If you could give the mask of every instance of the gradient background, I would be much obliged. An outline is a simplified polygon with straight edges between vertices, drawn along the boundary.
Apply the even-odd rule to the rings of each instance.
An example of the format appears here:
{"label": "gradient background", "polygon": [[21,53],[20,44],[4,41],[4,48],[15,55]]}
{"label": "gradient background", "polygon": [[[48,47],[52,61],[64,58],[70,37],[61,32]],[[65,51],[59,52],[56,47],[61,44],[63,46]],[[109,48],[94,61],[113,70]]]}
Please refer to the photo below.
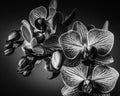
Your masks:
{"label": "gradient background", "polygon": [[[41,0],[35,1],[35,0],[27,2],[19,0],[8,2],[4,0],[0,2],[0,93],[4,95],[1,96],[51,96],[61,96],[61,95],[60,91],[63,86],[60,76],[57,78],[53,80],[47,80],[47,76],[48,77],[50,73],[47,72],[43,69],[43,65],[37,65],[34,70],[30,77],[24,78],[20,75],[17,74],[16,70],[17,64],[20,58],[23,54],[21,50],[20,49],[16,50],[16,53],[11,56],[7,57],[3,55],[3,48],[5,41],[7,38],[9,32],[14,29],[18,29],[19,28],[21,24],[21,20],[26,19],[28,20],[28,17],[30,10],[39,6],[43,5],[47,7],[50,1],[51,0]],[[119,6],[120,6],[118,2],[110,2],[95,1],[97,2],[89,1],[91,2],[80,0],[58,0],[58,10],[62,11],[65,15],[69,14],[72,10],[73,8],[77,8],[78,10],[76,20],[78,19],[84,23],[86,25],[90,24],[94,24],[96,27],[101,28],[106,20],[109,20],[110,22],[109,30],[113,32],[115,36],[115,41],[114,46],[111,52],[112,56],[114,57],[115,61],[114,63],[110,65],[120,72],[120,53],[120,27]],[[119,96],[120,86],[120,79],[119,79],[114,90],[111,92],[111,96]]]}

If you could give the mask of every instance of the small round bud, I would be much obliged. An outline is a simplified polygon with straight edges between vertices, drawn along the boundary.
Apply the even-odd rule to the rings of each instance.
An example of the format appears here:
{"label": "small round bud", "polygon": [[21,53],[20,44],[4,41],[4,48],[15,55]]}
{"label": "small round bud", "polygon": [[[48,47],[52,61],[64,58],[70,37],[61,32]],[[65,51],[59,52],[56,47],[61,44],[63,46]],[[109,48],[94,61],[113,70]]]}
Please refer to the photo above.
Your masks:
{"label": "small round bud", "polygon": [[54,52],[51,59],[51,63],[54,69],[58,70],[61,66],[62,56],[62,55],[59,51],[55,51],[57,52]]}

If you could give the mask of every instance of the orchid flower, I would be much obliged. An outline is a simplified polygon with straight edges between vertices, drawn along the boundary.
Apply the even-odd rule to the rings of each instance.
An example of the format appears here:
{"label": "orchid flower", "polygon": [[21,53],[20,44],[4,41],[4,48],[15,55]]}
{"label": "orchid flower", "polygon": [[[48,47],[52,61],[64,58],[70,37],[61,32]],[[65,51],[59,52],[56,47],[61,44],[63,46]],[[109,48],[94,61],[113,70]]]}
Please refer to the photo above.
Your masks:
{"label": "orchid flower", "polygon": [[39,31],[43,33],[47,31],[50,31],[50,35],[51,34],[55,32],[55,28],[53,28],[53,18],[56,13],[57,3],[57,1],[56,0],[52,0],[49,5],[49,14],[47,18],[47,16],[48,12],[47,14],[47,9],[43,6],[38,7],[32,10],[29,15],[29,19],[30,23],[32,26],[33,28],[34,26],[34,32]]}
{"label": "orchid flower", "polygon": [[[55,33],[55,30],[53,28],[53,18],[56,13],[57,3],[57,1],[56,0],[52,0],[49,5],[49,15],[47,18],[47,9],[43,6],[38,7],[34,9],[30,12],[29,17],[30,25],[28,21],[24,20],[22,20],[23,25],[21,26],[21,30],[23,34],[23,37],[25,41],[25,44],[23,44],[30,48],[32,47],[31,44],[33,41],[34,46],[39,43],[43,43],[43,41],[44,41],[50,37],[50,34]],[[34,32],[32,32],[30,24],[31,24],[34,29]]]}
{"label": "orchid flower", "polygon": [[[46,54],[51,54],[51,57],[50,55],[46,55],[49,57],[46,57],[42,60],[45,60],[46,64],[45,63],[45,67],[48,67],[44,69],[47,69],[47,71],[52,71],[52,72],[54,71],[53,75],[55,73],[59,74],[58,73],[61,71],[57,71],[60,69],[57,67],[61,67],[61,63],[62,65],[61,60],[62,62],[61,58],[62,58],[61,52],[59,53],[60,52],[56,50],[61,50],[60,45],[59,47],[58,36],[54,35],[52,35],[46,40],[41,44],[38,43],[36,38],[33,35],[31,30],[30,25],[26,20],[24,20],[22,21],[23,25],[21,26],[22,36],[24,40],[24,42],[22,46],[22,49],[25,54],[26,54],[26,48],[28,52],[30,49],[30,53],[35,55],[37,56],[41,55],[40,56],[44,55],[43,56]],[[38,64],[42,61],[40,60],[38,60],[37,59],[36,64]],[[57,55],[58,58],[57,59],[53,58]],[[61,32],[60,29],[59,32]],[[59,29],[58,27],[57,30]],[[64,31],[64,28],[63,29]],[[59,61],[56,61],[57,60]]]}
{"label": "orchid flower", "polygon": [[[36,38],[34,37],[33,36],[30,26],[30,24],[25,20],[22,21],[23,25],[21,27],[22,34],[24,41],[23,45],[22,46],[23,53],[25,50],[24,51],[25,48],[30,49],[36,53],[37,54],[43,54],[44,51],[42,47],[41,49],[41,46],[37,47],[34,47],[38,45]],[[39,48],[39,49],[38,50],[38,48]]]}
{"label": "orchid flower", "polygon": [[[43,50],[42,46],[45,47],[49,48],[47,47],[52,48],[59,48],[58,37],[57,36],[53,36],[53,35],[46,40],[44,40],[46,41],[41,44],[41,46],[38,42],[36,37],[34,37],[34,34],[32,32],[29,22],[25,20],[22,20],[22,24],[23,23],[20,29],[21,29],[22,33],[22,36],[24,40],[24,42],[22,46],[23,51],[26,51],[24,50],[25,48],[30,49],[37,54],[43,54],[44,52],[44,48]],[[38,34],[41,35],[39,39],[39,41],[43,39],[43,38],[42,34]]]}
{"label": "orchid flower", "polygon": [[[73,10],[71,14],[69,16],[64,22],[63,18],[63,14],[61,12],[53,13],[57,15],[54,16],[54,14],[52,19],[51,17],[51,20],[54,19],[54,22],[53,23],[57,25],[56,29],[54,34],[52,34],[46,38],[46,35],[48,33],[43,34],[45,35],[45,38],[41,32],[38,32],[42,30],[40,30],[38,31],[37,27],[35,27],[35,23],[34,25],[35,19],[30,19],[33,17],[29,17],[30,21],[30,23],[29,25],[29,22],[25,20],[22,21],[23,24],[22,24],[21,28],[20,28],[22,32],[22,36],[24,40],[24,42],[22,48],[23,52],[26,52],[26,48],[28,52],[30,50],[29,54],[30,53],[35,53],[33,54],[40,56],[38,55],[42,55],[46,53],[47,54],[50,50],[51,54],[53,51],[52,58],[50,55],[48,58],[44,58],[45,62],[46,60],[45,69],[47,69],[47,71],[52,71],[54,75],[54,73],[57,73],[55,72],[60,73],[60,70],[62,63],[60,62],[64,60],[61,60],[62,56],[60,51],[60,53],[56,50],[61,50],[61,48],[58,41],[59,36],[63,33],[67,31],[67,28],[66,27],[71,24],[74,18],[75,14],[75,10]],[[37,9],[33,9],[30,13],[30,16],[34,15],[33,18],[37,13],[41,14],[41,13],[37,11],[39,10],[35,11]],[[54,0],[53,0],[50,5],[49,5],[49,9],[52,11],[52,7],[54,6],[57,4],[54,4],[55,2],[55,0]],[[56,52],[58,57],[59,55],[60,59],[56,62],[58,63],[55,63],[56,61],[57,60],[53,61],[55,59],[51,59],[57,56],[53,54],[56,54]],[[30,24],[33,26],[35,30],[34,31],[33,33],[31,29]],[[54,7],[54,9],[55,8],[57,7]],[[36,19],[37,21],[37,16]],[[43,41],[42,43],[40,42]],[[54,1],[54,3],[52,2]],[[50,6],[52,6],[51,8]],[[53,63],[54,61],[54,65]],[[53,5],[52,5],[51,4],[53,4]],[[40,61],[41,63],[41,60]]]}
{"label": "orchid flower", "polygon": [[114,61],[112,57],[112,56],[109,55],[109,53],[111,50],[113,46],[114,41],[114,37],[113,33],[111,33],[108,29],[108,21],[106,21],[103,27],[103,29],[94,28],[88,31],[84,24],[78,21],[76,21],[73,25],[72,29],[67,32],[62,34],[59,39],[59,43],[64,53],[64,54],[67,58],[65,62],[66,65],[70,65],[70,63],[77,65],[79,64],[81,59],[79,58],[83,58],[83,60],[87,59],[85,58],[94,60],[98,63],[103,64],[108,64],[113,62]]}
{"label": "orchid flower", "polygon": [[[107,94],[112,91],[115,86],[116,83],[119,76],[119,73],[114,68],[103,65],[98,65],[95,67],[94,68],[92,74],[89,74],[88,76],[88,66],[85,66],[85,65],[81,63],[81,64],[77,65],[79,66],[73,67],[69,67],[63,66],[61,70],[61,73],[62,79],[65,85],[65,87],[63,87],[62,91],[62,95],[65,96],[79,96],[78,94],[79,92],[83,92],[88,93],[93,95],[91,96],[107,96],[109,95],[105,95],[106,93]],[[103,95],[95,95],[96,93],[94,95],[94,92],[102,93]]]}

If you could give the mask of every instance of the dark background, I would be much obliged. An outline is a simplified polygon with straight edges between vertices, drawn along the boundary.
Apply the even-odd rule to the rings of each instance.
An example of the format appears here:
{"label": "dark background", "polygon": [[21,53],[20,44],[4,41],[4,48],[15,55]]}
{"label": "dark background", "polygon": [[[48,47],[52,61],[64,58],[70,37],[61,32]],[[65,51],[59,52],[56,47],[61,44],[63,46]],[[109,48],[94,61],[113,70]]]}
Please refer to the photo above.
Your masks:
{"label": "dark background", "polygon": [[[26,19],[28,20],[28,16],[30,11],[35,8],[39,6],[43,5],[47,7],[50,1],[51,0],[40,0],[36,1],[34,0],[24,1],[19,0],[9,2],[4,0],[0,1],[0,92],[1,96],[52,96],[61,96],[61,95],[60,91],[63,86],[60,76],[57,78],[51,81],[47,80],[47,76],[48,77],[50,73],[46,72],[43,68],[43,65],[37,65],[34,70],[30,77],[26,78],[24,78],[20,75],[17,74],[16,69],[19,59],[23,54],[21,50],[20,49],[16,50],[16,52],[14,55],[7,57],[3,55],[3,47],[8,34],[11,30],[15,29],[19,29],[19,28],[21,24],[21,20]],[[113,1],[109,2],[101,1],[92,1],[74,0],[58,0],[58,10],[62,11],[65,15],[69,14],[71,12],[73,8],[77,8],[77,18],[75,19],[78,19],[84,23],[85,25],[92,24],[99,28],[102,28],[103,24],[104,24],[105,20],[109,20],[110,22],[109,30],[113,32],[115,36],[115,41],[114,46],[111,52],[112,56],[114,57],[115,61],[114,63],[110,65],[120,72],[120,64],[119,66],[120,60],[120,32],[120,25],[119,20],[120,22],[119,7],[120,5],[117,5],[120,3]],[[114,90],[111,92],[111,96],[119,96],[120,86],[120,79],[118,79],[118,81],[116,85]]]}

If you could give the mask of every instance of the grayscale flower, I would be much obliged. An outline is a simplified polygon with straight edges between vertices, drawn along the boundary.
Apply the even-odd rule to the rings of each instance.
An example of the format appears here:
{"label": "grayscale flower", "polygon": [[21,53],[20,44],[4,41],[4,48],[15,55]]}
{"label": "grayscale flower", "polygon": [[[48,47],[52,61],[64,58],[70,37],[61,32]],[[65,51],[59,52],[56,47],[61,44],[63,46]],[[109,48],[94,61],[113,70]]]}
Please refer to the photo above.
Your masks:
{"label": "grayscale flower", "polygon": [[[65,85],[65,87],[63,87],[62,92],[61,90],[63,96],[79,96],[78,93],[80,92],[84,92],[90,94],[92,94],[92,96],[108,96],[107,94],[112,91],[115,86],[117,80],[119,76],[119,73],[114,68],[103,65],[97,65],[93,70],[92,74],[90,74],[88,75],[89,70],[88,67],[81,63],[81,64],[77,65],[79,66],[73,67],[69,67],[63,66],[61,70],[61,73],[62,79]],[[93,92],[96,92],[104,94],[105,95],[95,95],[97,94]]]}
{"label": "grayscale flower", "polygon": [[33,50],[36,54],[43,54],[44,50],[39,46],[40,47],[34,47],[38,45],[36,38],[34,37],[33,36],[30,26],[30,24],[25,20],[22,21],[23,25],[21,26],[22,36],[24,40],[24,42],[22,46],[23,53],[25,50],[25,48]]}
{"label": "grayscale flower", "polygon": [[[43,50],[42,46],[48,48],[52,49],[52,50],[56,49],[60,49],[59,42],[58,41],[58,37],[53,35],[52,35],[46,40],[41,44],[40,45],[37,41],[37,38],[33,36],[30,26],[30,24],[25,20],[22,21],[23,25],[21,26],[22,36],[24,40],[24,42],[22,46],[23,52],[25,48],[30,49],[37,54],[42,55],[44,52],[44,48]],[[39,37],[42,37],[42,33],[41,36]],[[42,38],[41,39],[42,41]]]}
{"label": "grayscale flower", "polygon": [[59,40],[61,46],[66,56],[67,57],[71,59],[74,59],[80,52],[86,52],[84,53],[85,55],[87,50],[90,50],[90,48],[94,47],[96,48],[99,55],[104,55],[108,54],[111,50],[113,46],[114,40],[114,35],[109,31],[105,29],[100,29],[94,28],[88,31],[84,24],[78,21],[77,21],[73,24],[73,28],[67,32],[61,35],[60,39]]}
{"label": "grayscale flower", "polygon": [[57,1],[56,0],[52,0],[49,5],[49,14],[47,17],[48,12],[47,14],[47,9],[43,6],[38,7],[34,9],[30,12],[29,17],[30,24],[34,27],[34,31],[37,32],[35,31],[39,31],[43,33],[47,31],[48,33],[50,30],[50,34],[54,33],[55,32],[55,28],[53,28],[53,18],[56,13],[57,3]]}
{"label": "grayscale flower", "polygon": [[[61,64],[62,59],[61,61],[62,56],[60,52],[59,54],[59,51],[56,50],[60,50],[61,47],[59,46],[58,37],[59,36],[52,35],[46,40],[42,43],[40,45],[37,41],[37,38],[33,36],[30,26],[30,24],[25,20],[22,21],[23,25],[21,26],[22,36],[24,40],[24,42],[22,46],[22,49],[25,54],[33,54],[41,57],[42,56],[44,57],[45,53],[48,57],[42,58],[40,61],[39,59],[39,65],[41,61],[42,60],[43,60],[47,63],[45,63],[45,66],[48,72],[49,71],[54,72],[52,73],[56,75],[54,76],[53,76],[49,79],[52,79],[54,77],[55,79],[55,76],[59,75],[60,71],[59,72],[62,62]],[[57,55],[58,58],[59,55],[59,60],[57,57],[57,59],[53,58]],[[50,56],[46,54],[51,54]],[[37,64],[38,64],[38,62],[34,63]],[[53,54],[55,53],[56,55]],[[57,62],[55,61],[58,60]]]}
{"label": "grayscale flower", "polygon": [[106,21],[104,27],[103,25],[103,29],[93,28],[92,29],[88,31],[84,24],[78,21],[76,21],[73,25],[72,29],[65,33],[61,35],[59,39],[59,43],[60,45],[63,50],[64,54],[68,59],[66,59],[65,63],[66,65],[70,65],[70,63],[77,64],[75,65],[79,64],[80,60],[81,57],[84,61],[87,57],[87,61],[89,59],[94,60],[98,63],[103,64],[108,64],[113,62],[114,61],[112,57],[112,56],[109,55],[109,53],[111,50],[113,46],[114,41],[114,37],[113,33],[111,33],[108,29],[108,21]]}
{"label": "grayscale flower", "polygon": [[[44,41],[50,37],[50,34],[55,33],[55,31],[53,27],[53,18],[56,13],[57,3],[57,1],[56,0],[52,0],[49,5],[49,15],[47,18],[47,9],[43,6],[38,7],[34,9],[30,12],[29,17],[30,25],[28,21],[24,20],[22,20],[22,25],[20,29],[21,29],[23,37],[25,41],[23,45],[24,46],[28,46],[26,47],[31,49],[33,47],[32,44],[35,46],[39,43],[43,43],[43,41]],[[34,33],[31,29],[30,23],[34,29]],[[42,49],[40,48],[36,47],[38,48],[37,49]],[[38,51],[40,50],[36,50]],[[35,43],[32,43],[33,42]]]}
{"label": "grayscale flower", "polygon": [[[48,71],[52,73],[52,75],[47,79],[53,79],[57,77],[58,75],[59,77],[60,71],[60,70],[63,64],[64,58],[63,52],[60,50],[56,50],[58,51],[54,51],[51,55],[51,56],[45,59],[46,63],[44,67],[46,71]],[[46,59],[47,59],[47,60],[46,61]]]}

